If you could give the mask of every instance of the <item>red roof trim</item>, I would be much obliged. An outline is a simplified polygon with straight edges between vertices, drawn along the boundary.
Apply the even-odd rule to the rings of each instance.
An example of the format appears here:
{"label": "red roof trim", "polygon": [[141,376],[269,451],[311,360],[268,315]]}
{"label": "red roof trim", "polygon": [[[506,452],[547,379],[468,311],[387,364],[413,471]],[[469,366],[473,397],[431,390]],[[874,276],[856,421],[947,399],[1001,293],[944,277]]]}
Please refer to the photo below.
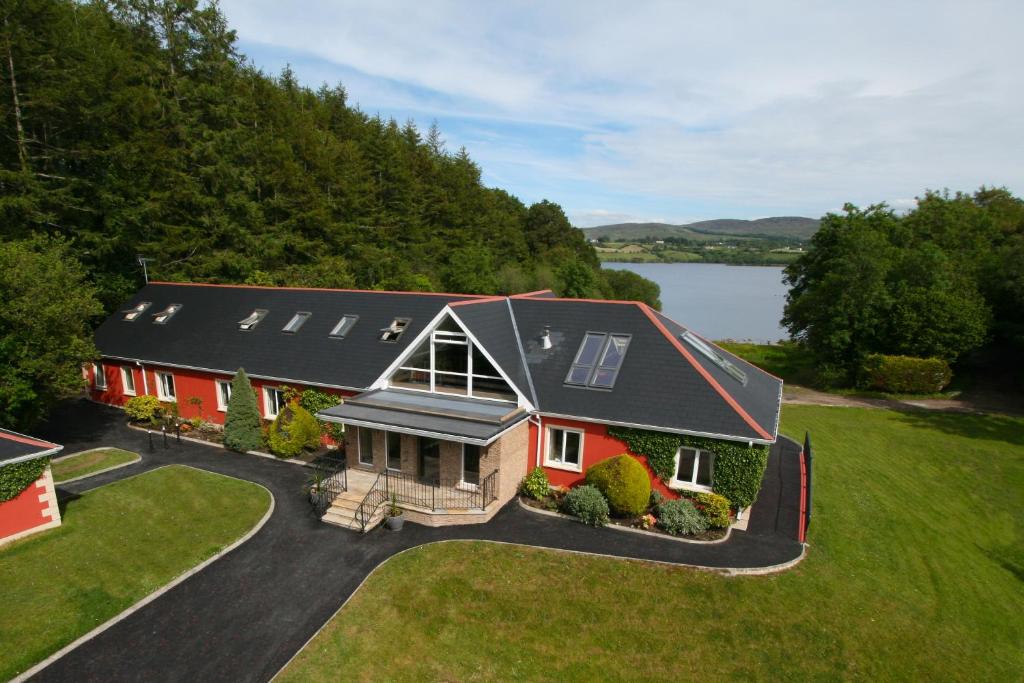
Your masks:
{"label": "red roof trim", "polygon": [[637,302],[637,305],[640,309],[673,345],[705,379],[737,414],[750,426],[765,439],[772,441],[773,437],[756,422],[720,384],[713,378],[707,370],[700,365],[692,355],[682,344],[665,326],[657,317],[655,313],[645,304]]}
{"label": "red roof trim", "polygon": [[528,299],[532,301],[555,302],[582,302],[591,303],[614,304],[620,304],[637,305],[641,303],[636,301],[598,299],[573,298],[567,297],[544,297],[542,298],[532,297],[526,294],[514,295],[508,298],[515,299]]}
{"label": "red roof trim", "polygon": [[542,294],[553,293],[552,289],[543,289],[530,292],[513,295],[516,298],[529,298],[536,297]]}
{"label": "red roof trim", "polygon": [[492,298],[492,295],[458,294],[454,293],[384,290],[347,289],[339,288],[287,287],[279,286],[247,285],[211,283],[177,282],[161,281],[149,281],[150,285],[162,285],[229,288],[278,290],[303,291],[345,292],[360,293],[399,294],[431,296],[460,297],[475,299]]}
{"label": "red roof trim", "polygon": [[45,448],[58,448],[57,444],[36,439],[23,435],[5,430],[0,430],[0,438],[4,438],[12,441]]}
{"label": "red roof trim", "polygon": [[492,296],[485,298],[451,302],[449,306],[453,307],[495,302],[504,300],[505,296]]}

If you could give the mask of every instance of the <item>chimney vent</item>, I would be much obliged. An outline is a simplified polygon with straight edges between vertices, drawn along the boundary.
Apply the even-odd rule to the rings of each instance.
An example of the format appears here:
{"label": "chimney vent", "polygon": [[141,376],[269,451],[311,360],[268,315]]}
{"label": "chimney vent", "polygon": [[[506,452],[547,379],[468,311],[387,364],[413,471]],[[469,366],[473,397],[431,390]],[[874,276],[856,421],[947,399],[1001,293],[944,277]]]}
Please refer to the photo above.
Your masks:
{"label": "chimney vent", "polygon": [[546,350],[552,348],[552,343],[550,335],[550,325],[546,325],[540,338],[541,348]]}

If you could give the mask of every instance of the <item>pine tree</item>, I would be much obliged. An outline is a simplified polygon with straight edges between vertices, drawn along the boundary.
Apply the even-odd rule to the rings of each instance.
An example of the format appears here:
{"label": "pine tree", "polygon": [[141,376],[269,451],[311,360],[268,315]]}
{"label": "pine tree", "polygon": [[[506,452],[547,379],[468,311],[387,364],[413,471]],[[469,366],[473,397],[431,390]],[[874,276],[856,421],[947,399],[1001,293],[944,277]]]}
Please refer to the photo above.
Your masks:
{"label": "pine tree", "polygon": [[230,399],[228,403],[224,429],[224,446],[236,451],[243,452],[258,449],[263,445],[262,422],[258,409],[255,391],[243,369],[239,368],[232,380]]}

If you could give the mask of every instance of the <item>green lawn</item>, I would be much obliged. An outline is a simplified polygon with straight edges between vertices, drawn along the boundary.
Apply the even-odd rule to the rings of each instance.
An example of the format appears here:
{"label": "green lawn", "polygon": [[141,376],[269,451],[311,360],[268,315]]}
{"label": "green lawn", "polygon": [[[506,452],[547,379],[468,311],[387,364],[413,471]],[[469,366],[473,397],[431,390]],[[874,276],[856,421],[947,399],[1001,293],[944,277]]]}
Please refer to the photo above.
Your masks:
{"label": "green lawn", "polygon": [[170,466],[100,488],[68,503],[63,513],[63,526],[0,548],[0,585],[3,597],[0,622],[0,680],[7,680],[120,612],[245,534],[263,517],[271,502],[267,490],[250,483],[181,466]]}
{"label": "green lawn", "polygon": [[728,578],[704,572],[483,543],[451,543],[424,547],[399,556],[380,569],[286,671],[285,681],[335,680],[340,670],[353,680],[490,680],[494,679],[643,680],[1019,680],[1024,669],[1024,519],[1024,419],[808,406],[785,406],[783,431],[798,437],[810,429],[816,448],[816,498],[808,558],[795,569],[775,576]]}
{"label": "green lawn", "polygon": [[138,454],[117,448],[107,448],[77,454],[52,462],[52,471],[55,482],[61,482],[91,474],[117,466],[139,460]]}
{"label": "green lawn", "polygon": [[753,364],[781,378],[786,382],[811,387],[815,382],[815,365],[810,353],[793,342],[785,342],[777,344],[764,344],[729,342],[716,342],[719,346]]}

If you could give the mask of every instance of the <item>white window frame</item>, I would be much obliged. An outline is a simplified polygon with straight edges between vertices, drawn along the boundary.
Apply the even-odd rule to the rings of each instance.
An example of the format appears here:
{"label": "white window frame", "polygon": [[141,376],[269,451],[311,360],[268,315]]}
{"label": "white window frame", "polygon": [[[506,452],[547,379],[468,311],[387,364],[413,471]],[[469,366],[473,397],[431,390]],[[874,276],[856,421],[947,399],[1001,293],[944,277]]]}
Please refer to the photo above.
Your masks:
{"label": "white window frame", "polygon": [[[579,472],[583,471],[584,454],[585,432],[582,430],[554,425],[548,425],[545,431],[544,456],[544,466],[568,471]],[[574,433],[579,435],[579,464],[566,463],[564,459],[566,441],[563,437],[561,459],[563,460],[553,460],[550,456],[551,447],[553,442],[553,432],[557,430],[568,433]]]}
{"label": "white window frame", "polygon": [[[385,468],[390,471],[395,472],[401,472],[401,434],[397,432],[385,431],[385,438],[384,442],[385,448]],[[395,468],[391,467],[390,460],[390,439],[392,434],[398,435],[399,439],[399,451],[398,453],[399,467]],[[372,459],[372,452],[371,454],[371,461]],[[360,464],[366,464],[361,462],[360,462]]]}
{"label": "white window frame", "polygon": [[[357,461],[359,465],[372,467],[374,463],[373,460],[373,430],[360,426],[356,434],[357,456]],[[363,430],[370,434],[370,446],[369,461],[367,462],[363,460]]]}
{"label": "white window frame", "polygon": [[[121,366],[120,369],[122,388],[123,395],[136,396],[135,381],[132,367]],[[131,385],[129,388],[129,381]]]}
{"label": "white window frame", "polygon": [[[276,419],[280,412],[280,409],[284,407],[284,391],[276,387],[264,386],[263,388],[264,406],[264,415],[266,419]],[[277,410],[272,410],[273,403],[271,399],[272,393],[270,392],[276,392],[281,394],[282,405],[277,408]]]}
{"label": "white window frame", "polygon": [[95,389],[104,391],[108,389],[108,385],[104,368],[102,363],[92,363],[93,377],[93,385]]}
{"label": "white window frame", "polygon": [[[176,402],[176,386],[173,373],[156,371],[157,394],[159,399],[166,402]],[[165,392],[165,381],[168,381],[173,393],[170,395]]]}
{"label": "white window frame", "polygon": [[[502,403],[518,403],[518,397],[515,388],[504,377],[497,375],[475,373],[473,361],[474,350],[479,351],[490,364],[494,365],[482,350],[465,332],[459,331],[439,330],[435,328],[431,332],[427,340],[423,340],[412,349],[414,354],[424,342],[429,342],[429,368],[417,368],[402,364],[392,372],[392,376],[400,371],[422,372],[429,374],[429,388],[418,389],[404,386],[396,387],[404,390],[425,392],[450,396],[458,396]],[[466,364],[467,372],[436,370],[436,356],[439,345],[462,346],[466,348],[467,360]],[[505,399],[479,395],[474,392],[474,379],[500,381],[507,385],[510,391],[517,398]],[[462,377],[466,379],[466,393],[438,390],[438,376]]]}
{"label": "white window frame", "polygon": [[230,399],[231,389],[232,385],[231,380],[217,379],[215,381],[215,390],[217,402],[217,407],[220,412],[226,412],[228,403],[225,400],[221,389],[222,385],[227,385],[228,402]]}
{"label": "white window frame", "polygon": [[[710,451],[688,447],[681,447],[677,449],[674,459],[674,464],[672,477],[669,483],[670,488],[706,492],[712,492],[714,488],[710,485],[705,485],[696,483],[696,478],[702,456],[712,458],[710,468],[712,483],[714,479],[714,453]],[[693,469],[691,473],[690,480],[681,480],[677,478],[681,454],[684,449],[691,450],[696,452]]]}

